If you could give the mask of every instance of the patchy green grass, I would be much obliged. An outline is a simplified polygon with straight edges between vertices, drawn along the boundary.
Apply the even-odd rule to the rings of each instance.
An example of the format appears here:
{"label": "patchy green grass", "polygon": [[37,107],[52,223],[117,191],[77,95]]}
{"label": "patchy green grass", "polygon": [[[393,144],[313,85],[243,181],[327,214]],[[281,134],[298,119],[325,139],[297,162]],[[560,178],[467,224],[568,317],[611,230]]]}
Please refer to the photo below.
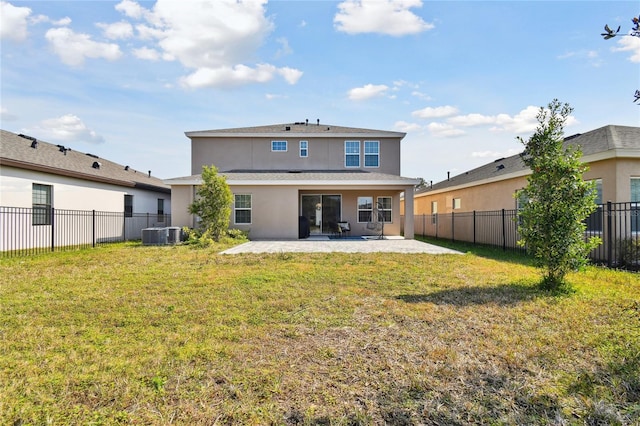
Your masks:
{"label": "patchy green grass", "polygon": [[197,250],[187,247],[145,247],[134,244],[119,244],[88,250],[0,260],[0,424],[461,424],[636,424],[640,414],[640,275],[594,268],[569,276],[576,292],[560,295],[547,294],[535,288],[540,274],[522,257],[491,258],[491,251],[461,256],[382,254],[273,254],[228,256],[218,254],[219,246]]}

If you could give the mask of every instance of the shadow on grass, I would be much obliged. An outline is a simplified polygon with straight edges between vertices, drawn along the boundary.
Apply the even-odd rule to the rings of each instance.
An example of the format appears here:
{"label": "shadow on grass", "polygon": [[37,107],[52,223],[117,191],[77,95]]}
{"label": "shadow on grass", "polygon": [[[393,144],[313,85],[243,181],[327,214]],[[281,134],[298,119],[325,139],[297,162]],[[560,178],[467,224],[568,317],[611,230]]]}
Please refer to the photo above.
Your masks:
{"label": "shadow on grass", "polygon": [[507,250],[497,247],[461,242],[453,242],[450,240],[428,237],[416,236],[415,239],[421,241],[434,245],[459,251],[463,253],[469,253],[479,257],[508,262],[529,266],[534,266],[534,259],[522,251],[511,249]]}
{"label": "shadow on grass", "polygon": [[529,284],[513,283],[515,284],[506,284],[493,287],[464,287],[441,290],[426,294],[405,294],[396,296],[396,299],[409,303],[431,303],[442,305],[465,306],[487,304],[510,305],[516,304],[526,301],[532,300],[538,297],[545,297],[550,295]]}

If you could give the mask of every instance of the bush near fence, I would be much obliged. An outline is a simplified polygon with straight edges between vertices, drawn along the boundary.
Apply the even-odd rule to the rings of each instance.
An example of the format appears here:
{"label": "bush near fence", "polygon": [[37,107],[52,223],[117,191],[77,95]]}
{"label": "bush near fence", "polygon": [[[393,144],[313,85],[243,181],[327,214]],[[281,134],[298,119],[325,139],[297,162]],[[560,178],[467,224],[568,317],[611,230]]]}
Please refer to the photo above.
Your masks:
{"label": "bush near fence", "polygon": [[[506,250],[527,251],[516,243],[520,238],[518,231],[518,213],[516,209],[510,210],[503,209],[494,211],[479,211],[455,213],[414,215],[414,231],[415,235],[468,243],[500,247]],[[585,238],[598,235],[602,240],[602,244],[591,252],[589,256],[593,262],[610,266],[640,271],[640,202],[610,203],[598,205],[598,209],[585,220],[586,227]]]}
{"label": "bush near fence", "polygon": [[142,229],[152,227],[165,227],[171,225],[171,216],[166,214],[162,215],[146,213],[136,213],[72,210],[5,207],[0,207],[0,256],[20,256],[52,251],[93,247],[100,244],[133,240],[140,240],[142,236]]}

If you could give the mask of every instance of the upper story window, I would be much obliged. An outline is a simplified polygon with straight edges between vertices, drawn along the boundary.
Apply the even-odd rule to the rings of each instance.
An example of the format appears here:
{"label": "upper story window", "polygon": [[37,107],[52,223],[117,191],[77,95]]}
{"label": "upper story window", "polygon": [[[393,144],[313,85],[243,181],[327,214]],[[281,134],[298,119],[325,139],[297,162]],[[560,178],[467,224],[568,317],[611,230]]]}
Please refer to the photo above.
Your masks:
{"label": "upper story window", "polygon": [[299,143],[300,157],[304,158],[308,157],[308,141],[300,141]]}
{"label": "upper story window", "polygon": [[274,152],[286,152],[287,150],[287,141],[272,141],[271,144],[271,151]]}
{"label": "upper story window", "polygon": [[360,167],[360,141],[345,141],[345,167]]}
{"label": "upper story window", "polygon": [[364,167],[379,167],[380,160],[379,157],[379,141],[364,141]]}
{"label": "upper story window", "polygon": [[453,198],[453,200],[452,205],[453,209],[460,209],[461,207],[461,198]]}
{"label": "upper story window", "polygon": [[52,192],[52,186],[34,183],[32,186],[32,225],[51,225]]}

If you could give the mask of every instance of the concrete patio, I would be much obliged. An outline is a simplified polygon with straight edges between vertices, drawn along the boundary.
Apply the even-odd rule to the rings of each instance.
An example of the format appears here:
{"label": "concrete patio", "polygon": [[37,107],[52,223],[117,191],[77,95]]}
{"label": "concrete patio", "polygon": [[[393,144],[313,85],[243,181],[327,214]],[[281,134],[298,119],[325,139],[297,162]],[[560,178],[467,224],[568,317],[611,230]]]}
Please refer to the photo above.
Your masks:
{"label": "concrete patio", "polygon": [[389,237],[384,239],[356,239],[352,238],[338,239],[331,239],[324,237],[312,238],[302,240],[261,240],[251,241],[224,251],[220,254],[265,253],[329,253],[333,252],[354,253],[373,253],[377,252],[396,253],[457,254],[463,254],[460,252],[415,240]]}

